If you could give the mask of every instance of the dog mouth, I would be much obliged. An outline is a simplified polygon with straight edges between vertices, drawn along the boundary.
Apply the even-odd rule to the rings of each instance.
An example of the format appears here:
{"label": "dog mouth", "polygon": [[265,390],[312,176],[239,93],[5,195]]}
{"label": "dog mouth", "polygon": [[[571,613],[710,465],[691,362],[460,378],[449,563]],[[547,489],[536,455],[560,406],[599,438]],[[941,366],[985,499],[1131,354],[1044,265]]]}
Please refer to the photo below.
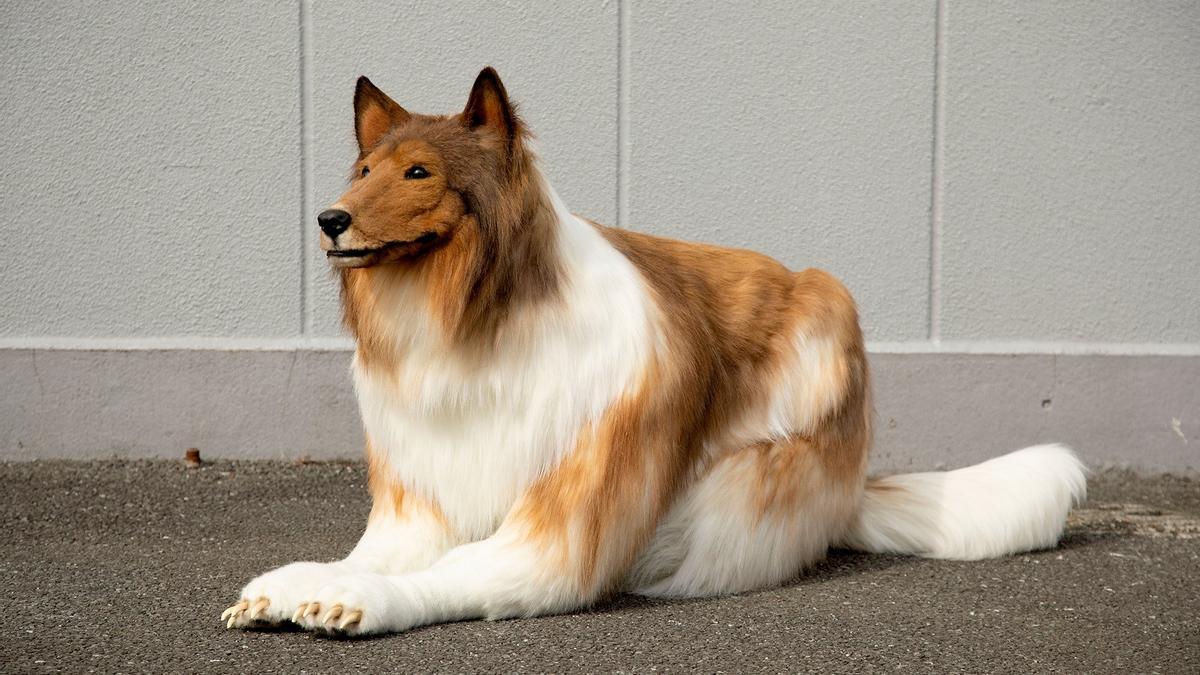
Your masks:
{"label": "dog mouth", "polygon": [[381,247],[366,249],[344,249],[330,250],[326,252],[327,257],[332,258],[361,258],[384,252],[393,246],[389,244]]}
{"label": "dog mouth", "polygon": [[407,248],[403,255],[413,255],[420,252],[439,238],[436,232],[425,232],[415,239],[391,242],[378,247],[351,249],[333,249],[326,251],[327,259],[336,266],[362,266],[375,261],[390,252]]}

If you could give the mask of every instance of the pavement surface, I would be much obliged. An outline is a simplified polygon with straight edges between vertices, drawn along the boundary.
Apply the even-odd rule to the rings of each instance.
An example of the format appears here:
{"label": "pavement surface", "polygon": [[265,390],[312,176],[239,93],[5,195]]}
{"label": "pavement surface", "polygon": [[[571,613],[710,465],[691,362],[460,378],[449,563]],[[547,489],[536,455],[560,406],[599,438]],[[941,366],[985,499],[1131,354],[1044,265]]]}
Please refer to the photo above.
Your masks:
{"label": "pavement surface", "polygon": [[1059,549],[983,562],[952,562],[834,552],[828,560],[782,588],[731,597],[696,601],[656,601],[624,596],[577,614],[522,620],[447,624],[380,638],[343,641],[296,631],[248,632],[224,629],[217,618],[251,576],[292,560],[338,558],[352,547],[368,512],[364,469],[360,464],[256,462],[219,462],[189,469],[181,461],[0,463],[0,670],[7,672],[271,672],[584,671],[829,672],[902,670],[993,672],[1200,672],[1200,482],[1176,477],[1141,478],[1123,472],[1094,476],[1089,505],[1076,513]]}

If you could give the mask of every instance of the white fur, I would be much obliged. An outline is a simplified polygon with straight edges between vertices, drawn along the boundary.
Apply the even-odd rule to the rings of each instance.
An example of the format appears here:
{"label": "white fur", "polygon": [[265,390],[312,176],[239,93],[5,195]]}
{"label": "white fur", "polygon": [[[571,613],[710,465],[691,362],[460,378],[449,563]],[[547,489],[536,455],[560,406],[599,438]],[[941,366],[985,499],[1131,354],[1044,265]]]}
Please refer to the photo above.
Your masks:
{"label": "white fur", "polygon": [[576,435],[587,422],[597,420],[614,400],[637,385],[651,351],[651,304],[637,270],[590,226],[571,215],[547,186],[560,223],[558,245],[565,276],[564,301],[558,306],[532,308],[536,315],[516,318],[500,339],[495,358],[483,363],[466,360],[460,353],[447,348],[417,288],[399,287],[384,305],[398,308],[386,318],[393,323],[389,332],[402,340],[403,365],[399,373],[383,373],[354,362],[354,378],[366,432],[406,488],[437,504],[463,541],[477,540],[494,532],[526,487],[548,472],[573,447]]}
{"label": "white fur", "polygon": [[853,486],[841,485],[829,480],[817,460],[798,467],[793,475],[775,477],[802,496],[791,509],[763,512],[755,501],[761,488],[755,454],[753,450],[734,454],[721,461],[686,492],[662,521],[651,543],[635,565],[629,581],[630,590],[640,594],[663,597],[704,597],[775,586],[795,576],[802,568],[824,557],[831,540],[836,538],[854,513],[859,491]]}
{"label": "white fur", "polygon": [[[650,359],[663,348],[655,340],[655,312],[638,272],[591,225],[572,216],[547,186],[559,224],[559,252],[565,275],[564,300],[559,307],[543,307],[535,317],[517,317],[512,324],[527,327],[502,334],[494,361],[468,362],[446,346],[423,307],[419,289],[399,288],[386,304],[406,309],[391,317],[390,333],[399,336],[405,356],[400,373],[377,373],[356,360],[353,371],[366,430],[376,450],[384,453],[400,484],[438,505],[450,525],[456,545],[429,566],[388,574],[377,570],[359,571],[334,578],[321,586],[304,601],[363,609],[363,619],[351,632],[362,633],[402,630],[418,625],[469,618],[527,616],[573,608],[581,595],[577,579],[522,533],[520,524],[503,521],[530,484],[549,472],[574,445],[579,430],[599,418],[617,398],[637,387]],[[372,523],[378,534],[405,540],[404,523]],[[309,628],[321,627],[321,617],[309,616],[300,621]],[[355,553],[365,555],[376,547],[364,539]],[[441,553],[443,549],[422,541],[408,542]]]}
{"label": "white fur", "polygon": [[[563,299],[512,318],[498,338],[493,357],[479,362],[447,345],[416,281],[401,281],[382,291],[379,317],[403,356],[397,372],[382,372],[355,359],[353,373],[366,433],[401,486],[438,507],[449,529],[434,514],[416,508],[399,518],[377,512],[353,553],[336,563],[296,563],[258,577],[243,589],[243,606],[265,597],[271,605],[228,612],[230,625],[287,620],[298,607],[361,609],[361,621],[338,629],[353,633],[395,631],[442,621],[536,615],[575,608],[592,592],[564,561],[570,547],[550,550],[523,531],[519,519],[506,519],[530,485],[546,474],[575,446],[576,436],[623,395],[636,391],[652,360],[669,358],[656,307],[638,271],[589,224],[573,217],[546,186],[558,223],[558,251],[564,274]],[[857,548],[949,558],[982,558],[1053,545],[1061,533],[1067,510],[1084,494],[1083,466],[1062,446],[1038,446],[956,472],[894,476],[870,483],[864,496],[860,473],[833,482],[815,458],[772,480],[789,481],[787,508],[762,507],[763,476],[750,443],[785,440],[811,431],[842,397],[848,365],[832,339],[801,331],[794,338],[794,351],[780,363],[766,398],[708,441],[696,481],[679,494],[626,580],[628,588],[652,595],[707,595],[741,591],[780,583],[823,555],[829,544],[842,540]],[[327,616],[297,615],[296,620],[308,628],[328,628]],[[578,523],[568,523],[567,541],[579,538]]]}
{"label": "white fur", "polygon": [[1032,446],[967,468],[946,472],[897,475],[869,482],[858,521],[848,536],[844,544],[863,551],[911,554],[934,558],[976,560],[1055,546],[1061,536],[1069,509],[1086,497],[1086,469],[1069,448],[1061,445]]}
{"label": "white fur", "polygon": [[844,394],[847,368],[844,352],[831,337],[823,335],[813,335],[806,326],[797,330],[792,340],[792,348],[780,362],[765,405],[751,406],[741,420],[735,422],[723,437],[719,445],[733,448],[766,439],[780,440],[795,434],[809,433],[837,404]]}
{"label": "white fur", "polygon": [[[382,573],[397,574],[427,568],[453,545],[441,524],[428,513],[412,512],[402,521],[387,511],[374,515],[356,546],[345,559],[334,562],[295,562],[265,573],[253,579],[242,589],[241,597],[252,602],[262,599],[269,601],[265,611],[253,619],[268,623],[279,623],[290,619],[299,604],[311,601],[320,590],[339,578],[366,573]],[[238,624],[243,625],[251,618],[247,616]]]}
{"label": "white fur", "polygon": [[[546,191],[557,218],[559,257],[565,277],[562,302],[537,309],[535,315],[515,318],[500,337],[493,360],[478,363],[449,348],[426,304],[424,290],[409,281],[386,289],[379,303],[396,310],[380,315],[404,356],[399,372],[381,373],[355,360],[352,369],[366,433],[404,487],[438,506],[450,526],[448,533],[430,512],[407,512],[402,519],[375,513],[360,542],[346,559],[332,563],[294,563],[259,576],[244,587],[241,597],[252,603],[261,597],[271,601],[265,613],[235,613],[229,625],[287,621],[299,605],[316,602],[327,608],[336,604],[363,609],[364,617],[353,633],[399,630],[435,621],[527,615],[567,609],[580,597],[573,578],[565,578],[511,526],[500,525],[529,485],[550,471],[573,446],[579,430],[598,419],[618,397],[639,385],[649,360],[666,349],[656,338],[656,311],[637,270],[588,223],[573,217],[547,184]],[[307,616],[299,623],[316,628],[322,617]]]}
{"label": "white fur", "polygon": [[402,519],[398,518],[394,511],[386,510],[371,515],[364,533],[355,547],[345,560],[356,570],[396,574],[427,568],[454,545],[454,541],[433,513],[416,509],[407,509]]}
{"label": "white fur", "polygon": [[[341,576],[323,586],[308,600],[326,608],[338,605],[362,609],[363,620],[350,631],[356,634],[406,630],[420,625],[476,618],[495,619],[539,615],[572,609],[578,605],[578,591],[572,576],[563,576],[545,557],[544,552],[533,547],[514,529],[506,526],[489,538],[455,547],[430,568],[403,575],[385,575],[367,572]],[[321,616],[311,616],[300,622],[308,629],[322,629]]]}
{"label": "white fur", "polygon": [[830,337],[811,334],[809,326],[798,328],[792,342],[792,350],[781,363],[764,404],[750,406],[745,415],[707,444],[704,474],[678,498],[631,572],[627,585],[635,592],[652,596],[695,597],[736,592],[780,584],[823,556],[830,542],[838,537],[856,512],[862,482],[845,485],[832,482],[815,458],[795,465],[793,475],[772,477],[800,496],[794,511],[763,513],[754,500],[763,488],[756,465],[756,452],[741,449],[764,440],[786,442],[789,437],[810,432],[834,407],[843,394],[847,367],[843,353]]}

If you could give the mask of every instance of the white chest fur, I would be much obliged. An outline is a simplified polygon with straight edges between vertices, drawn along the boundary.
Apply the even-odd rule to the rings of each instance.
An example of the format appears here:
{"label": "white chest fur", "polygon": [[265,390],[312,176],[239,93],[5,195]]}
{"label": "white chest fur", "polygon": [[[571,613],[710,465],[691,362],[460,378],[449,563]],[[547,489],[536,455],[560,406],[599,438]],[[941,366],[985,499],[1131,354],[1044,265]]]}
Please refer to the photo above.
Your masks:
{"label": "white chest fur", "polygon": [[405,487],[436,503],[462,540],[477,540],[493,532],[526,488],[555,465],[571,448],[582,425],[598,418],[614,399],[637,384],[652,349],[652,305],[637,271],[590,226],[567,213],[555,199],[560,215],[559,247],[565,272],[564,303],[550,303],[513,323],[525,327],[505,334],[494,357],[484,363],[472,362],[446,347],[440,337],[431,333],[432,321],[413,293],[398,288],[395,316],[387,318],[405,353],[398,373],[367,369],[355,358],[354,377],[366,433]]}

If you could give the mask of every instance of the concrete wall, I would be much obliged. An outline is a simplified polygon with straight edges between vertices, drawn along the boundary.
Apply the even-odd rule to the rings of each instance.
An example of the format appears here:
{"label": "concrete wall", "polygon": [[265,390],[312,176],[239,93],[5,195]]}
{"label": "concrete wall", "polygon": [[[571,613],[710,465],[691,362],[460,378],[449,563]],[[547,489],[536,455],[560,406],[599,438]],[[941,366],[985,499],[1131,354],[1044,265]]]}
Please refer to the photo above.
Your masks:
{"label": "concrete wall", "polygon": [[759,249],[797,267],[822,266],[844,278],[859,298],[879,381],[879,461],[888,466],[951,464],[1022,443],[1057,438],[1073,441],[1095,461],[1189,471],[1200,463],[1200,3],[674,2],[651,0],[451,4],[296,0],[269,2],[11,2],[0,4],[0,210],[0,270],[0,457],[177,455],[188,444],[240,456],[354,456],[359,444],[334,287],[316,244],[313,215],[337,195],[354,152],[350,101],[356,75],[366,74],[405,106],[424,113],[458,110],[479,67],[496,66],[539,139],[546,171],[572,209],[604,222],[667,235]]}

